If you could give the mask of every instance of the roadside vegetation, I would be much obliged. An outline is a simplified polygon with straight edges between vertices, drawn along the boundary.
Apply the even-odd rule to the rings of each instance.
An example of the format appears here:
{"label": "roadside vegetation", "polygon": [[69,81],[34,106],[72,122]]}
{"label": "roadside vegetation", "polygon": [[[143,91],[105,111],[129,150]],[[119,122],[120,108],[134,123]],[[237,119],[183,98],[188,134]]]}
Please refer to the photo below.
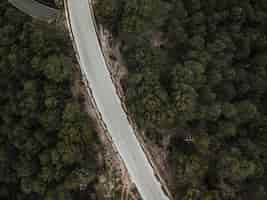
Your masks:
{"label": "roadside vegetation", "polygon": [[165,137],[171,137],[168,147],[168,158],[174,183],[172,191],[178,200],[249,200],[253,199],[262,200],[267,199],[267,69],[267,3],[263,0],[114,0],[101,0],[96,3],[95,7],[98,22],[113,34],[114,38],[122,42],[121,51],[130,74],[123,83],[128,107],[139,127],[145,130],[146,137],[161,147]]}
{"label": "roadside vegetation", "polygon": [[95,184],[98,170],[95,148],[97,144],[97,139],[87,115],[82,108],[79,97],[73,95],[71,91],[74,79],[74,58],[70,41],[67,34],[53,26],[34,21],[9,5],[6,0],[1,0],[0,5],[0,125],[0,199],[7,200],[62,200],[93,199],[95,191],[93,185]]}

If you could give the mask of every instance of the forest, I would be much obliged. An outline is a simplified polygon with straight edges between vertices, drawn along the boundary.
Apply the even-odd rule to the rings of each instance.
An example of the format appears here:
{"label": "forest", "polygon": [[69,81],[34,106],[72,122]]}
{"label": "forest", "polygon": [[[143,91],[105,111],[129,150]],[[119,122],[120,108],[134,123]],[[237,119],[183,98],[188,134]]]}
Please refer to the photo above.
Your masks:
{"label": "forest", "polygon": [[[35,21],[9,5],[6,0],[0,0],[0,7],[0,126],[0,200],[54,200],[91,199],[89,195],[94,194],[94,185],[98,170],[95,147],[98,143],[92,123],[82,108],[81,99],[73,94],[71,90],[74,79],[74,71],[75,61],[70,40],[68,34],[55,26]],[[84,195],[82,191],[87,191]]]}
{"label": "forest", "polygon": [[121,51],[129,72],[128,76],[123,82],[128,108],[140,129],[144,130],[147,138],[160,146],[165,137],[170,136],[171,140],[168,145],[168,160],[173,178],[172,191],[177,200],[267,200],[267,194],[267,21],[267,0],[111,0],[97,1],[95,8],[96,16],[99,23],[112,33],[114,38],[122,42]]}

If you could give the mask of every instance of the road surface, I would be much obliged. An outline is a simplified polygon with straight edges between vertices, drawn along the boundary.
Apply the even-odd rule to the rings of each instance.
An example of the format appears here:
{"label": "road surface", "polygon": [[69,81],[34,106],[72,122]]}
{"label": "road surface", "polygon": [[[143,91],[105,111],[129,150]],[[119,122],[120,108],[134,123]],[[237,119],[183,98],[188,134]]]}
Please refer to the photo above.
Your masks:
{"label": "road surface", "polygon": [[104,59],[97,36],[91,11],[88,0],[66,0],[66,4],[71,30],[78,53],[79,61],[80,66],[89,83],[95,102],[110,135],[127,169],[131,179],[135,184],[143,200],[167,200],[169,199],[164,192],[159,181],[156,177],[152,168],[144,152],[135,135],[134,131],[127,118],[127,116],[122,107],[114,85]]}
{"label": "road surface", "polygon": [[44,5],[34,0],[8,0],[11,4],[23,12],[35,18],[43,20],[48,21],[54,18],[55,18],[58,13],[58,11],[57,10]]}

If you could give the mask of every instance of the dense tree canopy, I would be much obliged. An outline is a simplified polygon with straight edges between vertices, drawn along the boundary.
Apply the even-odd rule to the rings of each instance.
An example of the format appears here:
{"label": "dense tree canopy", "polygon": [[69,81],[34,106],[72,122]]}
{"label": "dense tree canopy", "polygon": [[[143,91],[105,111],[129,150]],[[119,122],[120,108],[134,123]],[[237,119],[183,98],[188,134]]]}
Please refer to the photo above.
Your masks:
{"label": "dense tree canopy", "polygon": [[[123,42],[121,50],[129,71],[129,76],[124,83],[128,106],[140,128],[147,130],[154,129],[154,136],[150,137],[155,142],[161,144],[161,139],[174,130],[185,130],[172,133],[172,141],[169,145],[169,160],[172,167],[175,179],[175,193],[177,199],[190,200],[226,200],[267,199],[267,148],[266,121],[267,109],[267,5],[266,0],[136,0],[132,1],[124,0],[103,0],[96,4],[96,12],[98,21],[111,31],[115,37]],[[193,137],[193,142],[184,142],[181,131]]]}
{"label": "dense tree canopy", "polygon": [[0,125],[0,199],[15,200],[61,200],[76,199],[81,188],[90,186],[96,178],[96,164],[93,147],[96,142],[86,113],[82,111],[81,105],[71,92],[73,72],[73,63],[70,42],[64,33],[51,25],[39,24],[10,6],[6,1],[0,1],[0,8]]}

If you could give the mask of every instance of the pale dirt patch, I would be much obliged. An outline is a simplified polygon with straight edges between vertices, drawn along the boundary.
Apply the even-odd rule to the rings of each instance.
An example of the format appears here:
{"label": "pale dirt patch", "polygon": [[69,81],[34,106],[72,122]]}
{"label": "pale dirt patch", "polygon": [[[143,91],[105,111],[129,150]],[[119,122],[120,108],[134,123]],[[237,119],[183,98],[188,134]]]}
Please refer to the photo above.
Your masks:
{"label": "pale dirt patch", "polygon": [[161,32],[157,32],[155,33],[154,34],[151,39],[151,43],[153,47],[158,48],[162,47],[167,41],[166,38],[165,40],[163,36],[165,35]]}

